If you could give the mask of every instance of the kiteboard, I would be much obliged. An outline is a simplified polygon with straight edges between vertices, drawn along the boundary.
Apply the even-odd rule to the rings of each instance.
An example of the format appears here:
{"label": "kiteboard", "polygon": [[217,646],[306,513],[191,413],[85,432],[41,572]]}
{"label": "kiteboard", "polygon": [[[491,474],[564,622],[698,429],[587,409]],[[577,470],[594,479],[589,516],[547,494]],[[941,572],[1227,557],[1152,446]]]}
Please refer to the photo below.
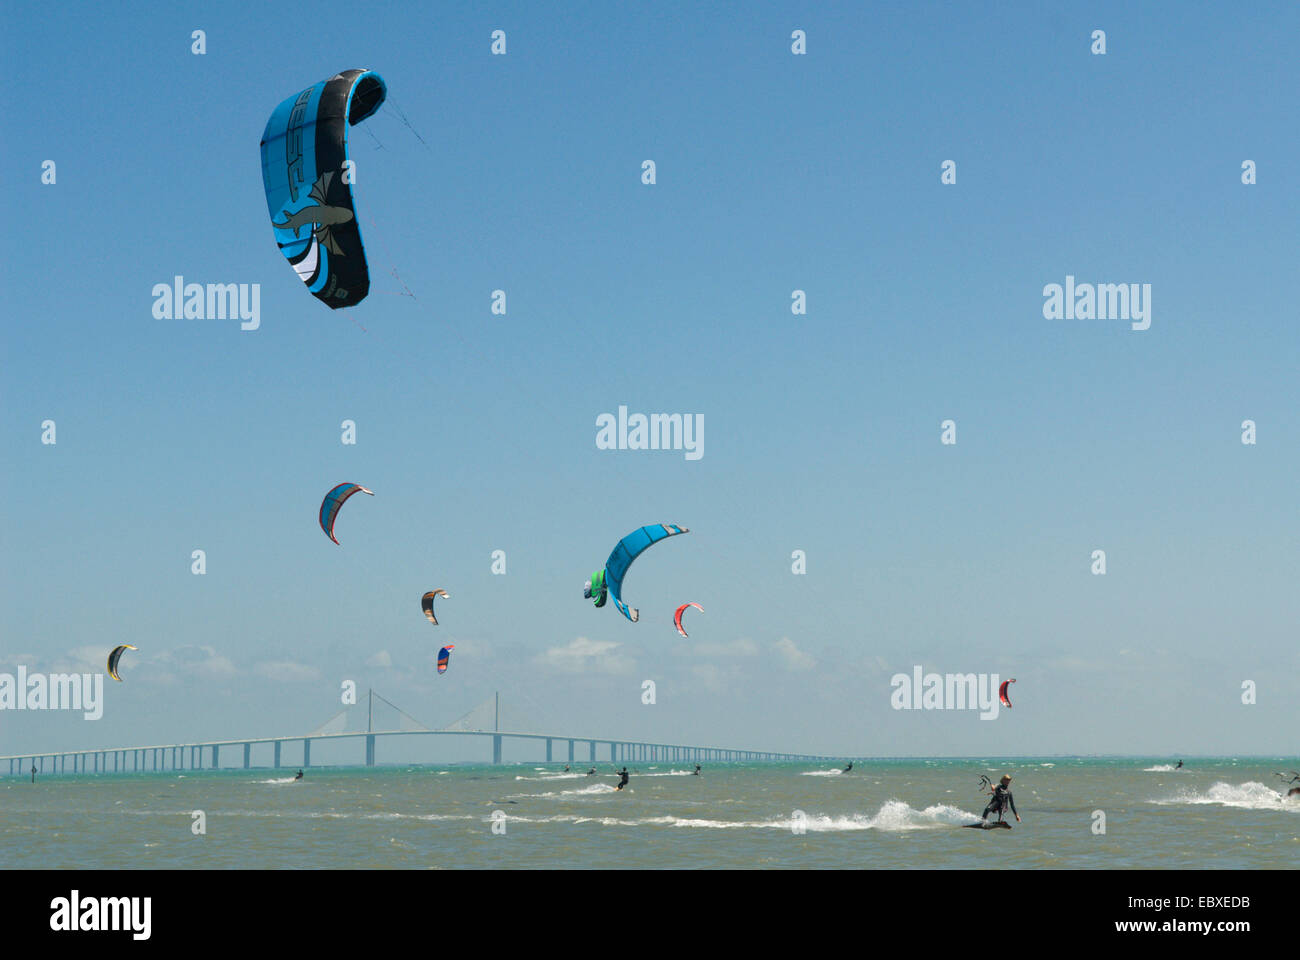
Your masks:
{"label": "kiteboard", "polygon": [[1011,829],[1011,824],[1004,821],[999,821],[989,822],[981,821],[975,823],[963,825],[964,827],[978,829]]}

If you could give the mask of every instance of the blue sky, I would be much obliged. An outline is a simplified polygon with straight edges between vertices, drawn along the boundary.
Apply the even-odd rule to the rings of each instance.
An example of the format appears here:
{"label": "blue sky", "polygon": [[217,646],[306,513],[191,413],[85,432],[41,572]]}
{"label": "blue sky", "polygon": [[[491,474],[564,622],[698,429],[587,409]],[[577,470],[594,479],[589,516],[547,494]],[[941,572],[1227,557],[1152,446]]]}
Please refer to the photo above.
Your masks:
{"label": "blue sky", "polygon": [[[0,420],[0,670],[98,669],[115,643],[136,644],[98,722],[52,713],[0,714],[0,753],[306,732],[338,709],[339,682],[349,678],[439,726],[498,690],[530,729],[844,754],[1275,753],[1292,748],[1300,697],[1297,477],[1300,445],[1296,308],[1297,7],[1279,2],[1241,11],[1208,4],[971,5],[389,4],[312,4],[295,27],[258,4],[12,10],[0,42],[11,79],[2,204],[5,295]],[[269,112],[284,98],[342,69],[365,66],[385,76],[391,102],[351,135],[356,201],[374,286],[363,305],[334,313],[309,296],[273,246],[257,145]],[[888,678],[913,668],[1016,676],[1015,708],[989,723],[968,712],[894,712]],[[261,329],[245,333],[234,320],[155,320],[151,289],[178,274],[192,282],[260,284]],[[619,408],[704,416],[705,454],[597,450],[595,418]],[[1151,329],[1115,320],[1044,320],[1043,286],[1078,281],[1151,284]],[[639,624],[582,601],[581,584],[625,532],[661,520],[692,528],[640,558],[626,584]],[[345,506],[334,546],[315,525],[320,497],[346,479],[376,491]],[[420,594],[437,586],[451,592],[434,629],[419,613]],[[705,606],[683,641],[671,627],[672,608],[691,599]],[[449,674],[432,673],[438,645],[458,644]],[[940,445],[940,421],[956,420],[958,444]],[[507,55],[490,55],[492,30],[507,31]],[[792,30],[807,31],[808,54],[790,54]],[[193,549],[207,551],[207,575],[189,573]],[[358,444],[340,444],[341,421],[357,422]],[[1107,55],[1089,53],[1093,29],[1106,30]],[[1107,551],[1107,575],[1089,573],[1094,549]],[[1258,444],[1240,443],[1242,420],[1258,423]],[[807,575],[791,574],[791,551],[807,551]],[[57,421],[57,445],[39,442],[44,419]],[[507,291],[507,316],[489,312],[495,289]],[[808,314],[791,315],[794,289],[807,291]],[[491,551],[506,551],[507,575],[491,574]],[[190,53],[192,30],[206,30],[206,55]],[[957,184],[940,184],[943,161],[957,162]],[[1242,682],[1258,684],[1258,704],[1241,704]],[[1242,161],[1257,164],[1258,184],[1241,184]],[[657,683],[658,703],[641,704],[644,679]],[[43,161],[57,162],[57,184],[41,184]],[[640,183],[645,159],[656,161],[657,184]]]}

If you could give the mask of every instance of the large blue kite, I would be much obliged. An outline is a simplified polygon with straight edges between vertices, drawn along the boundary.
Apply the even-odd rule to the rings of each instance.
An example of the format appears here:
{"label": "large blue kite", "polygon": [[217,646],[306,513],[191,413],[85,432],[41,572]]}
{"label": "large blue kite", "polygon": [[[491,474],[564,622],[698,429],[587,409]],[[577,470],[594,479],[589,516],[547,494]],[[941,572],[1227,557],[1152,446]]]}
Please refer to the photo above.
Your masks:
{"label": "large blue kite", "polygon": [[314,296],[334,309],[355,305],[367,296],[369,289],[368,269],[351,190],[351,169],[347,166],[347,129],[375,113],[386,99],[386,84],[377,72],[355,68],[335,75],[283,101],[272,113],[260,143],[265,192],[276,241],[283,254]]}
{"label": "large blue kite", "polygon": [[672,524],[655,524],[641,527],[621,539],[611,553],[603,570],[594,572],[584,588],[584,597],[592,600],[596,607],[605,605],[607,592],[612,597],[618,610],[633,623],[639,619],[639,610],[630,607],[621,600],[621,592],[624,578],[632,562],[643,552],[654,544],[669,537],[690,532],[687,528]]}

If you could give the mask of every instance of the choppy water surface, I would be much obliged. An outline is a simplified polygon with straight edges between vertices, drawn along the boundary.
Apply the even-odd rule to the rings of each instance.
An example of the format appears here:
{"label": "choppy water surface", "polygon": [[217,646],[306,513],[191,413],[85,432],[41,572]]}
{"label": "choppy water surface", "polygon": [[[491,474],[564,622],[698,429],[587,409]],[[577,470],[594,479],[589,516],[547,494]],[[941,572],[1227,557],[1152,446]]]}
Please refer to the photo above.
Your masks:
{"label": "choppy water surface", "polygon": [[[0,839],[8,868],[760,868],[1134,868],[1183,869],[1293,867],[1300,858],[1300,797],[1288,799],[1275,771],[1298,766],[1294,759],[1194,760],[1178,771],[1166,760],[1049,758],[1012,760],[860,760],[848,774],[813,764],[710,764],[695,778],[689,765],[630,763],[630,789],[616,793],[610,763],[598,763],[599,776],[562,772],[563,764],[441,767],[310,768],[300,783],[284,770],[236,770],[93,776],[45,775],[34,784],[18,778],[0,779]],[[1005,771],[1014,775],[1013,791],[1023,822],[997,832],[960,829],[984,808],[976,783],[981,772],[996,778]],[[206,836],[190,830],[195,809],[206,812]],[[1097,809],[1105,813],[1105,835],[1092,832]],[[493,815],[504,816],[505,835],[493,833]]]}

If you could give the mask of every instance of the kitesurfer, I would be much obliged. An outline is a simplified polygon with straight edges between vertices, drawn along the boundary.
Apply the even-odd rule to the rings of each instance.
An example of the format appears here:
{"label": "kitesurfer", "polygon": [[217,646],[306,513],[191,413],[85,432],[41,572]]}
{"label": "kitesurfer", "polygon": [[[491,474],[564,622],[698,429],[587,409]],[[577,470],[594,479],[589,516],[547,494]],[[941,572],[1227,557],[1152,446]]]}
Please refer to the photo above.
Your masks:
{"label": "kitesurfer", "polygon": [[36,766],[33,764],[31,770],[31,774],[32,780],[30,781],[34,784],[36,778],[37,770]]}
{"label": "kitesurfer", "polygon": [[693,775],[699,776],[701,772],[701,765],[696,762],[694,770]]}
{"label": "kitesurfer", "polygon": [[852,770],[853,766],[853,762],[849,761],[847,765],[842,772],[848,772]]}
{"label": "kitesurfer", "polygon": [[1176,765],[1174,769],[1181,769],[1184,765],[1182,760],[1179,760]]}
{"label": "kitesurfer", "polygon": [[588,770],[587,775],[588,776],[596,775],[597,771],[595,767],[593,767]]}
{"label": "kitesurfer", "polygon": [[563,772],[570,772],[570,767],[566,764],[563,769]]}
{"label": "kitesurfer", "polygon": [[620,781],[616,789],[620,791],[628,784],[629,777],[627,768],[624,766],[620,772]]}
{"label": "kitesurfer", "polygon": [[993,788],[990,800],[983,812],[981,818],[982,822],[987,820],[991,812],[998,813],[998,821],[1002,822],[1005,811],[1008,805],[1017,822],[1022,822],[1016,809],[1010,787],[1012,777],[1008,774],[1004,774],[998,786]]}
{"label": "kitesurfer", "polygon": [[304,776],[303,770],[299,769],[296,774],[294,778],[295,781],[302,780]]}

